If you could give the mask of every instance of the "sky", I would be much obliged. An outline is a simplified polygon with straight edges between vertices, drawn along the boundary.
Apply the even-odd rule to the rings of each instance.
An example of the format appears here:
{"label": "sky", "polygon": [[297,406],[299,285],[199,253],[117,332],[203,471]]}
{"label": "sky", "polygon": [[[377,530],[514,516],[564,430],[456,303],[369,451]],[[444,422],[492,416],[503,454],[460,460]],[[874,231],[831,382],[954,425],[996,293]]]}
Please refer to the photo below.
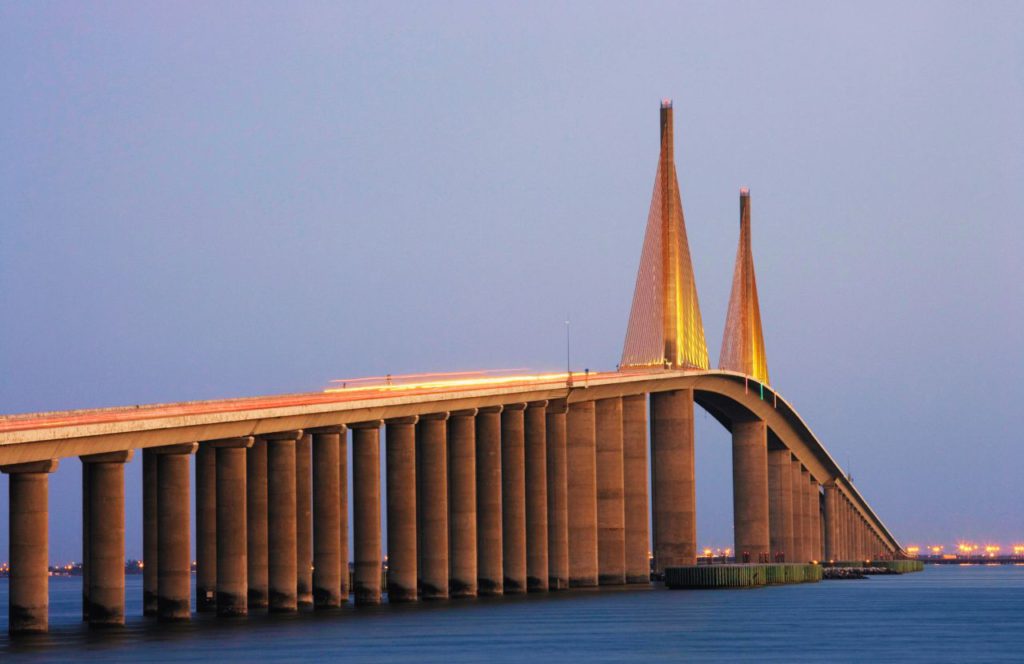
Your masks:
{"label": "sky", "polygon": [[[751,189],[753,246],[772,384],[795,406],[893,532],[905,544],[1024,540],[1020,492],[1024,453],[1019,414],[1024,397],[1024,234],[1018,191],[1024,175],[1024,5],[1007,2],[391,3],[3,2],[0,19],[0,413],[12,413],[318,390],[335,378],[431,371],[565,366],[565,317],[570,319],[574,368],[614,369],[620,355],[657,162],[659,101],[674,99],[677,167],[709,352],[717,361],[738,236],[738,188]],[[729,546],[733,536],[729,434],[702,412],[697,419],[698,525],[700,545]],[[80,463],[66,458],[51,480],[51,559],[80,557]],[[128,556],[142,553],[138,458],[126,468]],[[0,508],[0,559],[7,556],[7,513]],[[0,506],[7,502],[7,476],[0,479]]]}

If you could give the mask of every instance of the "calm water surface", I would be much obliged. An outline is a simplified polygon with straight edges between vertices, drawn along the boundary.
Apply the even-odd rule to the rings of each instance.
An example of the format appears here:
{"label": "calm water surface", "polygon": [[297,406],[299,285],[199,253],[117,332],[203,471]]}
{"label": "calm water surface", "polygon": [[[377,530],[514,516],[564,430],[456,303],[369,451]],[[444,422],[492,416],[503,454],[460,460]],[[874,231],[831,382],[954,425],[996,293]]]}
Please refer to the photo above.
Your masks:
{"label": "calm water surface", "polygon": [[[551,595],[364,608],[286,616],[253,615],[247,619],[223,620],[203,614],[187,625],[159,625],[141,616],[141,578],[128,576],[128,626],[112,631],[92,632],[80,623],[80,578],[56,578],[51,581],[51,634],[14,639],[0,634],[0,661],[149,661],[342,659],[347,662],[613,662],[625,660],[867,661],[977,662],[1024,661],[1024,566],[928,567],[924,573],[805,585],[728,591],[671,591],[660,589],[559,593]],[[0,579],[0,624],[7,625],[7,584]]]}

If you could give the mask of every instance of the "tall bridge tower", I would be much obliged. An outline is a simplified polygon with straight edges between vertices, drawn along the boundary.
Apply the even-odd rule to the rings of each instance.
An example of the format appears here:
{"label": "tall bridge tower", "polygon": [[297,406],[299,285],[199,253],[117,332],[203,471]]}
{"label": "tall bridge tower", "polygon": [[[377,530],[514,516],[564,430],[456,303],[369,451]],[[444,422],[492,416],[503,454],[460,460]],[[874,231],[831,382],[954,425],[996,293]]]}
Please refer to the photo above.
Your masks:
{"label": "tall bridge tower", "polygon": [[751,244],[750,197],[748,188],[741,188],[740,193],[740,234],[732,287],[718,368],[738,372],[752,377],[764,384],[769,384],[769,379]]}
{"label": "tall bridge tower", "polygon": [[655,182],[622,357],[620,368],[652,367],[709,369],[709,361],[688,244],[674,157],[673,109],[671,100],[662,100],[660,118],[661,147]]}

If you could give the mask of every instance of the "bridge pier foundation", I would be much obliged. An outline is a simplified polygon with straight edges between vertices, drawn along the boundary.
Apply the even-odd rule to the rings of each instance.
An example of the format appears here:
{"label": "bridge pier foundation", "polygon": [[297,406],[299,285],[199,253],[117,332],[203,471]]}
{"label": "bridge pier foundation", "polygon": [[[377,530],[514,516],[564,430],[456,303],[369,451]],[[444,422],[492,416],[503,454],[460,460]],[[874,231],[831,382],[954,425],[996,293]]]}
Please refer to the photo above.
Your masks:
{"label": "bridge pier foundation", "polygon": [[268,441],[258,436],[246,454],[247,569],[247,602],[248,610],[263,608],[267,608],[269,595],[268,544]]}
{"label": "bridge pier foundation", "polygon": [[792,558],[787,562],[802,563],[808,560],[804,547],[805,542],[804,531],[805,524],[804,513],[806,505],[806,499],[801,464],[796,458],[792,456],[790,477],[792,497],[792,509],[793,535]]}
{"label": "bridge pier foundation", "polygon": [[596,401],[596,466],[597,488],[598,554],[598,580],[600,585],[620,585],[626,583],[625,546],[624,464],[623,439],[623,415],[621,398],[610,398]]}
{"label": "bridge pier foundation", "polygon": [[526,403],[506,405],[501,415],[501,477],[502,501],[503,590],[505,594],[525,593],[527,589],[526,544],[525,450],[524,413]]}
{"label": "bridge pier foundation", "polygon": [[445,599],[449,597],[448,461],[447,426],[448,412],[421,416],[417,425],[416,456],[416,478],[417,484],[419,574],[418,589],[420,600]]}
{"label": "bridge pier foundation", "polygon": [[696,565],[696,517],[695,506],[693,390],[687,389],[668,392],[655,392],[650,394],[652,489],[652,516],[655,572],[661,575],[666,567]]}
{"label": "bridge pier foundation", "polygon": [[526,582],[528,592],[542,592],[549,589],[548,526],[547,448],[546,431],[546,413],[547,401],[529,402],[524,418],[526,527]]}
{"label": "bridge pier foundation", "polygon": [[567,416],[567,489],[568,517],[569,587],[592,587],[598,585],[598,543],[597,520],[595,410],[594,401],[583,401],[570,404]]}
{"label": "bridge pier foundation", "polygon": [[569,588],[568,517],[567,476],[567,435],[566,431],[567,405],[565,400],[549,403],[545,418],[547,453],[546,457],[548,526],[548,590],[563,590]]}
{"label": "bridge pier foundation", "polygon": [[453,598],[477,596],[477,510],[476,487],[476,444],[475,425],[476,409],[451,412],[448,421],[449,494],[451,579],[450,577],[450,593]]}
{"label": "bridge pier foundation", "polygon": [[248,614],[247,521],[247,488],[246,461],[247,451],[253,444],[253,437],[237,437],[204,443],[215,451],[216,548],[216,609],[219,616],[243,616]]}
{"label": "bridge pier foundation", "polygon": [[82,456],[83,480],[89,487],[89,501],[85,508],[89,517],[84,525],[86,549],[83,553],[83,583],[89,588],[84,594],[88,603],[84,610],[91,626],[110,626],[123,625],[125,621],[125,497],[124,464],[132,458],[133,450],[128,451]]}
{"label": "bridge pier foundation", "polygon": [[387,587],[388,601],[392,603],[415,601],[417,597],[418,568],[417,535],[416,467],[415,432],[416,416],[386,420],[386,449],[388,561]]}
{"label": "bridge pier foundation", "polygon": [[812,482],[809,471],[804,467],[801,471],[801,479],[803,503],[803,525],[802,530],[803,544],[802,548],[803,552],[803,557],[799,562],[805,563],[810,561],[814,558],[813,547],[814,530],[813,529],[813,508],[811,492]]}
{"label": "bridge pier foundation", "polygon": [[158,550],[157,615],[161,621],[185,621],[191,619],[191,580],[190,475],[189,470],[191,456],[198,447],[196,443],[157,448],[157,530]]}
{"label": "bridge pier foundation", "polygon": [[[343,600],[342,590],[343,584],[347,589],[348,573],[347,556],[342,558],[342,518],[347,522],[347,508],[342,515],[342,494],[347,494],[347,478],[341,478],[342,458],[342,438],[347,434],[344,425],[310,430],[312,450],[313,558],[312,591],[313,603],[316,609],[339,608]],[[344,535],[344,543],[347,551],[347,531]]]}
{"label": "bridge pier foundation", "polygon": [[217,574],[216,555],[217,524],[216,517],[216,450],[203,442],[199,447],[195,457],[195,472],[196,592],[196,612],[207,612],[215,610]]}
{"label": "bridge pier foundation", "polygon": [[478,593],[483,596],[503,595],[503,550],[502,499],[501,406],[479,408],[475,423],[477,476],[476,481],[477,505],[478,569]]}
{"label": "bridge pier foundation", "polygon": [[58,459],[0,467],[0,471],[9,475],[9,551],[10,559],[8,629],[11,634],[42,633],[48,631],[48,474],[57,469]]}
{"label": "bridge pier foundation", "polygon": [[734,549],[737,562],[764,563],[770,562],[769,505],[768,474],[767,427],[763,420],[756,419],[747,421],[733,421],[732,427],[733,494],[734,498]]}
{"label": "bridge pier foundation", "polygon": [[158,533],[157,524],[157,451],[152,448],[143,449],[142,458],[143,543],[143,616],[156,616],[157,612]]}
{"label": "bridge pier foundation", "polygon": [[287,431],[266,435],[268,463],[268,507],[267,511],[268,535],[268,573],[269,609],[273,612],[291,612],[297,610],[297,554],[296,467],[296,442],[302,435],[302,431]]}
{"label": "bridge pier foundation", "polygon": [[649,535],[647,441],[647,394],[627,395],[622,397],[623,464],[625,582],[632,584],[639,583],[650,584]]}
{"label": "bridge pier foundation", "polygon": [[790,480],[790,453],[788,449],[774,449],[768,451],[769,471],[769,511],[770,545],[772,562],[786,562],[791,560],[793,555],[792,551],[793,529],[792,484]]}
{"label": "bridge pier foundation", "polygon": [[[382,595],[382,551],[380,465],[380,420],[351,424],[353,432],[352,438],[353,488],[354,566],[353,592],[356,605],[380,604]],[[342,559],[342,573],[347,577],[347,563]]]}
{"label": "bridge pier foundation", "polygon": [[309,606],[313,604],[312,576],[313,572],[312,473],[312,434],[305,433],[295,443],[295,470],[296,534],[297,602],[299,606]]}

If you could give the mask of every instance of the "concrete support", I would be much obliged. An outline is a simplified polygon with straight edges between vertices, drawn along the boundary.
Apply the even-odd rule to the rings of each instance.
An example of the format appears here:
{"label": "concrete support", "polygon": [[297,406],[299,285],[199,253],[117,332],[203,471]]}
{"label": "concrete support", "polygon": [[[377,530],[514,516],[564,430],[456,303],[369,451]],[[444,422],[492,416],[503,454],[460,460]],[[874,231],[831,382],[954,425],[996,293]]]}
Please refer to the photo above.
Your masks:
{"label": "concrete support", "polygon": [[191,456],[199,445],[193,443],[157,448],[157,528],[158,550],[157,615],[161,621],[180,621],[189,620],[191,616],[191,578],[190,477],[189,468]]}
{"label": "concrete support", "polygon": [[565,400],[548,403],[545,420],[547,452],[546,461],[548,512],[548,590],[561,590],[569,588],[568,522],[566,426],[566,418],[567,406]]}
{"label": "concrete support", "polygon": [[247,488],[246,463],[247,451],[253,444],[253,437],[240,437],[207,442],[203,444],[215,450],[216,534],[216,556],[217,566],[216,589],[216,609],[219,616],[245,616],[248,612],[247,506]]}
{"label": "concrete support", "polygon": [[549,584],[548,541],[548,510],[546,418],[547,400],[529,403],[524,417],[526,528],[526,573],[527,591],[532,592],[547,591]]}
{"label": "concrete support", "polygon": [[448,428],[450,536],[449,540],[451,564],[450,573],[450,595],[455,598],[477,596],[477,515],[476,484],[476,408],[449,413]]}
{"label": "concrete support", "polygon": [[216,609],[216,589],[217,577],[216,554],[216,449],[201,443],[196,454],[195,462],[196,564],[196,612],[210,612]]}
{"label": "concrete support", "polygon": [[249,610],[268,607],[269,594],[268,541],[268,444],[265,439],[257,437],[251,447],[247,450],[246,467],[247,556],[248,598],[247,605]]}
{"label": "concrete support", "polygon": [[88,485],[88,504],[84,507],[89,519],[83,524],[85,545],[84,553],[83,584],[87,584],[88,590],[83,593],[89,602],[84,611],[91,626],[123,625],[125,621],[125,499],[124,466],[133,456],[133,450],[81,457],[83,470],[83,483]]}
{"label": "concrete support", "polygon": [[87,466],[83,462],[82,473],[82,589],[82,620],[89,621],[89,572],[90,568],[89,557],[89,536],[91,531],[89,518],[90,508],[90,472]]}
{"label": "concrete support", "polygon": [[772,562],[786,562],[792,560],[793,523],[792,492],[790,453],[787,448],[768,451],[769,469],[769,509],[770,543]]}
{"label": "concrete support", "polygon": [[312,453],[312,434],[306,433],[295,442],[296,550],[297,582],[297,601],[299,606],[308,606],[313,604],[312,580],[313,568],[313,525],[312,502],[312,470],[311,465]]}
{"label": "concrete support", "polygon": [[381,497],[380,444],[379,436],[380,420],[350,425],[353,430],[352,443],[353,485],[354,567],[353,591],[356,604],[377,604],[381,603],[382,587],[382,543],[380,501]]}
{"label": "concrete support", "polygon": [[501,418],[501,458],[503,581],[504,594],[524,593],[527,589],[526,544],[525,450],[524,413],[526,403],[505,405]]}
{"label": "concrete support", "polygon": [[623,405],[621,397],[595,401],[595,412],[598,549],[598,580],[600,585],[620,585],[626,583],[624,477],[623,424]]}
{"label": "concrete support", "polygon": [[387,420],[386,433],[387,517],[388,562],[387,589],[389,602],[415,601],[417,597],[418,568],[417,535],[415,427],[417,416]]}
{"label": "concrete support", "polygon": [[814,538],[813,517],[814,507],[811,494],[812,482],[808,469],[802,469],[801,473],[801,477],[803,496],[803,526],[802,530],[804,558],[799,562],[808,562],[814,559],[814,549],[813,542]]}
{"label": "concrete support", "polygon": [[48,475],[57,468],[58,460],[53,460],[5,466],[0,467],[0,471],[9,475],[9,541],[10,573],[8,582],[9,618],[8,630],[12,634],[47,632],[48,625]]}
{"label": "concrete support", "polygon": [[144,449],[142,455],[143,530],[143,615],[154,617],[157,613],[157,579],[158,561],[157,506],[157,452],[153,449]]}
{"label": "concrete support", "polygon": [[650,395],[651,433],[652,516],[655,572],[661,574],[666,567],[696,564],[696,506],[694,464],[694,447],[693,390],[679,390],[668,392],[655,392]]}
{"label": "concrete support", "polygon": [[745,421],[734,421],[732,425],[733,494],[734,500],[734,549],[737,562],[763,563],[771,561],[770,551],[769,504],[767,444],[767,426],[763,420],[754,419]]}
{"label": "concrete support", "polygon": [[424,600],[445,599],[449,598],[449,555],[447,451],[447,412],[421,416],[417,425],[416,440],[418,528],[419,580],[418,587],[419,597]]}
{"label": "concrete support", "polygon": [[[344,576],[344,585],[347,589],[348,573],[347,554],[343,560],[341,553],[342,538],[341,525],[343,518],[347,521],[347,510],[343,517],[341,513],[342,493],[347,494],[347,478],[341,478],[342,439],[346,434],[346,429],[343,425],[310,430],[312,453],[313,530],[313,565],[312,588],[314,607],[318,609],[339,608],[343,600],[342,589]],[[347,531],[344,543],[347,551]]]}
{"label": "concrete support", "polygon": [[569,574],[569,587],[589,587],[598,585],[597,483],[596,472],[596,438],[595,405],[593,401],[583,401],[570,404],[567,416],[567,471]]}
{"label": "concrete support", "polygon": [[804,550],[804,511],[806,503],[804,492],[804,484],[802,476],[802,470],[800,462],[794,457],[791,461],[791,476],[793,535],[792,557],[786,562],[803,563],[809,559]]}
{"label": "concrete support", "polygon": [[297,574],[296,441],[302,437],[302,431],[296,430],[263,435],[267,441],[268,469],[268,571],[269,609],[273,612],[289,612],[297,610]]}
{"label": "concrete support", "polygon": [[625,572],[626,582],[631,584],[638,583],[646,584],[650,582],[648,477],[647,450],[647,394],[626,396],[622,398],[623,452],[625,555]]}
{"label": "concrete support", "polygon": [[823,560],[828,561],[834,561],[839,560],[838,556],[837,517],[836,511],[837,507],[837,490],[833,481],[824,485],[824,545],[825,549],[824,553]]}
{"label": "concrete support", "polygon": [[822,520],[821,495],[817,481],[812,476],[811,481],[811,516],[812,538],[812,560],[820,562],[823,558],[822,531]]}
{"label": "concrete support", "polygon": [[480,408],[476,418],[476,453],[477,475],[476,483],[477,499],[478,573],[478,594],[483,595],[501,595],[503,591],[502,491],[501,440],[501,406]]}

